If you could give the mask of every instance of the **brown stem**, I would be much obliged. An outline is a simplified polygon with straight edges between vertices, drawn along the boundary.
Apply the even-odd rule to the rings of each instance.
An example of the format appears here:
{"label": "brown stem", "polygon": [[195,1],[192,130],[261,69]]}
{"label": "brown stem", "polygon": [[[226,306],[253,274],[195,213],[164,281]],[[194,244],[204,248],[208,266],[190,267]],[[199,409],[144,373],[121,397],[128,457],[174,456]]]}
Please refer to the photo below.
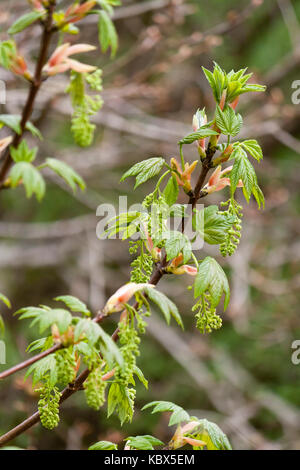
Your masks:
{"label": "brown stem", "polygon": [[[31,116],[35,100],[42,83],[42,70],[48,58],[48,52],[53,31],[52,28],[54,11],[56,2],[52,1],[49,5],[46,19],[43,25],[43,32],[38,60],[36,66],[35,73],[30,86],[28,95],[22,114],[20,125],[21,130],[20,134],[15,134],[12,144],[13,147],[17,147],[19,144],[26,129],[26,125]],[[7,149],[2,166],[0,170],[0,189],[5,188],[4,184],[8,172],[13,162],[9,149]]]}
{"label": "brown stem", "polygon": [[28,367],[39,360],[42,359],[50,354],[55,352],[63,347],[62,343],[58,343],[53,346],[45,351],[41,352],[41,353],[34,356],[23,362],[16,365],[11,368],[4,371],[4,372],[0,373],[0,380],[4,379],[13,374]]}

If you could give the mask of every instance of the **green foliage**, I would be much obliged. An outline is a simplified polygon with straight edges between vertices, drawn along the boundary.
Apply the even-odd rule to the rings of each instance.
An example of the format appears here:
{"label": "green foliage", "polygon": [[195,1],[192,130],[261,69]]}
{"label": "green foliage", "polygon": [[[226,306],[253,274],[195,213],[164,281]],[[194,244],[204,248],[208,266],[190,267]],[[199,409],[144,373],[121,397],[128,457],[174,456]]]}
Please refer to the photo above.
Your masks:
{"label": "green foliage", "polygon": [[119,418],[122,426],[126,421],[131,421],[133,416],[134,408],[135,389],[126,387],[123,385],[116,382],[113,382],[110,387],[107,400],[108,400],[108,405],[107,412],[109,418],[115,411]]}
{"label": "green foliage", "polygon": [[47,158],[45,163],[41,167],[48,167],[52,170],[59,176],[64,179],[64,180],[71,188],[75,192],[78,186],[81,190],[85,190],[85,184],[83,180],[70,166],[65,163],[53,158]]}
{"label": "green foliage", "polygon": [[74,112],[72,118],[72,124],[71,129],[76,143],[83,148],[91,145],[94,137],[95,125],[90,123],[90,118],[96,114],[101,108],[103,104],[102,98],[97,94],[94,96],[87,95],[85,89],[86,88],[85,83],[89,85],[91,89],[100,92],[102,89],[102,84],[101,79],[102,71],[99,69],[91,74],[82,74],[73,71],[71,72],[70,83],[66,91],[70,94]]}
{"label": "green foliage", "polygon": [[234,137],[240,132],[243,122],[243,120],[240,114],[236,114],[234,110],[229,106],[225,107],[223,112],[219,106],[217,106],[216,115],[216,123],[221,132],[225,135],[229,136]]}
{"label": "green foliage", "polygon": [[248,158],[246,153],[241,147],[236,146],[231,157],[234,161],[233,167],[230,174],[231,190],[233,195],[240,180],[243,182],[243,192],[247,202],[249,202],[251,194],[253,194],[256,200],[259,207],[264,206],[264,197],[262,192],[258,185],[257,180],[256,174],[254,169]]}
{"label": "green foliage", "polygon": [[155,289],[145,288],[145,291],[149,299],[156,304],[158,308],[162,311],[167,323],[169,324],[172,316],[175,320],[179,326],[183,327],[183,323],[177,307],[166,295],[159,291]]}
{"label": "green foliage", "polygon": [[165,243],[165,248],[167,255],[167,261],[171,260],[176,257],[182,252],[183,258],[184,263],[188,262],[191,257],[192,251],[190,242],[186,235],[177,231],[173,231],[169,233]]}
{"label": "green foliage", "polygon": [[10,69],[10,68],[12,64],[13,60],[17,53],[16,43],[12,40],[7,40],[5,41],[1,41],[0,44],[0,65],[4,67],[6,69]]}
{"label": "green foliage", "polygon": [[99,41],[102,51],[105,52],[111,47],[111,56],[114,57],[116,53],[118,46],[118,38],[116,30],[114,25],[109,15],[106,11],[103,10],[99,12],[98,31]]}
{"label": "green foliage", "polygon": [[88,450],[118,450],[117,444],[115,444],[109,441],[100,441],[90,446]]}
{"label": "green foliage", "polygon": [[216,135],[218,135],[218,132],[209,128],[208,125],[204,125],[196,131],[190,134],[184,138],[179,141],[180,146],[181,145],[186,144],[190,144],[200,139]]}
{"label": "green foliage", "polygon": [[157,446],[164,445],[164,443],[158,439],[150,435],[145,435],[141,436],[137,436],[133,437],[132,436],[125,439],[126,443],[130,448],[130,449],[141,450],[154,450],[154,446]]}
{"label": "green foliage", "polygon": [[9,175],[10,179],[10,186],[13,188],[17,187],[21,182],[24,184],[25,189],[27,198],[30,198],[34,193],[38,201],[41,201],[45,193],[45,183],[43,178],[39,171],[30,163],[26,162],[19,162],[14,165],[11,170]]}
{"label": "green foliage", "polygon": [[194,294],[195,298],[196,298],[202,295],[206,292],[209,292],[212,306],[216,307],[219,303],[224,292],[225,295],[224,306],[225,311],[229,303],[230,293],[229,286],[227,278],[223,270],[216,260],[209,256],[203,260],[199,266],[198,273],[195,280],[194,289]]}
{"label": "green foliage", "polygon": [[63,302],[72,312],[76,312],[81,313],[86,316],[90,316],[91,314],[86,305],[76,297],[70,295],[67,295],[63,296],[59,296],[54,299],[54,300]]}
{"label": "green foliage", "polygon": [[200,236],[206,243],[213,244],[219,244],[223,243],[226,237],[228,232],[231,228],[236,218],[219,211],[218,206],[213,205],[205,208],[199,211],[195,211],[193,218],[193,225],[194,229],[198,232]]}
{"label": "green foliage", "polygon": [[172,412],[169,422],[169,426],[179,424],[182,422],[189,421],[190,417],[188,413],[181,407],[171,402],[165,401],[154,401],[147,404],[142,408],[142,411],[149,408],[153,408],[151,413],[153,414],[157,413],[166,412]]}
{"label": "green foliage", "polygon": [[173,174],[169,179],[167,184],[163,192],[163,195],[166,202],[169,206],[172,206],[176,202],[178,197],[179,191],[178,183],[176,178]]}
{"label": "green foliage", "polygon": [[[7,114],[1,114],[0,117],[0,130],[4,125],[6,126],[13,130],[16,134],[20,135],[21,133],[21,125],[20,127],[21,120],[21,116],[19,115]],[[35,137],[40,138],[38,139],[42,140],[42,134],[40,132],[32,122],[28,121],[27,122],[24,128],[28,131]]]}
{"label": "green foliage", "polygon": [[8,34],[13,35],[14,35],[22,31],[38,20],[43,18],[45,12],[33,11],[31,12],[26,14],[17,19],[13,25],[9,28],[8,33]]}
{"label": "green foliage", "polygon": [[[11,305],[10,301],[4,294],[0,293],[0,301],[1,301],[9,308],[11,308]],[[0,315],[0,336],[4,334],[5,328],[5,326],[3,318],[1,314]]]}
{"label": "green foliage", "polygon": [[239,95],[249,92],[261,92],[265,91],[266,87],[261,85],[253,84],[247,84],[248,80],[251,78],[252,74],[246,74],[247,69],[242,69],[236,72],[233,70],[227,74],[215,61],[213,73],[202,66],[202,69],[212,89],[213,94],[215,99],[217,103],[220,103],[223,92],[226,90],[226,101],[228,104],[234,101]]}
{"label": "green foliage", "polygon": [[162,158],[154,157],[137,163],[126,172],[122,177],[120,181],[122,182],[127,178],[131,176],[136,176],[136,183],[133,189],[135,189],[139,186],[158,174],[161,170],[166,161]]}
{"label": "green foliage", "polygon": [[198,421],[199,425],[193,429],[193,432],[187,435],[192,438],[206,442],[206,446],[207,450],[233,450],[227,437],[224,433],[219,427],[219,426],[205,419],[201,419],[196,421]]}

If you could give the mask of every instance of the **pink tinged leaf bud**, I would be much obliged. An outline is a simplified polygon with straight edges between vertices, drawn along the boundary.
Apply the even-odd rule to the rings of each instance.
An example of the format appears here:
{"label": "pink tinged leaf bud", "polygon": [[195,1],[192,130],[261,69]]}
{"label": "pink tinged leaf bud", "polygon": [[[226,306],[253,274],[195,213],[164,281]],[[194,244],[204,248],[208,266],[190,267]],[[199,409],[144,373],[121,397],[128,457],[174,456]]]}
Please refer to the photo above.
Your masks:
{"label": "pink tinged leaf bud", "polygon": [[9,146],[13,139],[12,136],[10,136],[5,138],[4,138],[0,140],[0,154]]}
{"label": "pink tinged leaf bud", "polygon": [[24,58],[21,56],[19,55],[14,58],[14,59],[11,66],[11,71],[17,75],[24,76],[22,77],[27,77],[28,75],[28,70],[27,65]]}
{"label": "pink tinged leaf bud", "polygon": [[[224,175],[232,170],[232,166],[229,167],[221,171],[221,165],[218,165],[218,166],[211,176],[208,182],[203,189],[207,194],[210,194],[214,192],[222,190],[225,186],[230,186],[230,179],[227,177],[223,177]],[[242,181],[240,180],[238,184],[238,187],[242,187],[243,185]]]}
{"label": "pink tinged leaf bud", "polygon": [[239,96],[237,96],[232,103],[231,102],[229,106],[234,110],[235,110],[239,101]]}
{"label": "pink tinged leaf bud", "polygon": [[153,258],[156,262],[161,260],[161,249],[154,247],[153,241],[150,236],[148,232],[148,230],[146,224],[144,223],[142,227],[145,237],[145,244],[147,249],[152,256]]}
{"label": "pink tinged leaf bud", "polygon": [[172,268],[168,268],[171,270],[168,272],[171,272],[176,275],[187,274],[188,274],[192,276],[198,275],[197,274],[198,271],[197,268],[189,265],[183,265],[181,266]]}
{"label": "pink tinged leaf bud", "polygon": [[185,163],[185,167],[183,171],[175,158],[171,158],[170,164],[172,169],[175,170],[175,175],[179,186],[182,186],[185,192],[188,193],[192,190],[191,184],[191,175],[195,168],[198,162],[198,160],[194,161],[191,165],[187,162]]}
{"label": "pink tinged leaf bud", "polygon": [[[207,124],[207,117],[205,113],[205,108],[203,108],[203,110],[198,109],[196,113],[194,114],[193,119],[193,131],[195,132],[202,126]],[[198,140],[198,144],[204,151],[205,149],[205,138]]]}
{"label": "pink tinged leaf bud", "polygon": [[202,447],[207,445],[207,443],[203,441],[187,437],[183,437],[184,444],[185,443],[192,445],[190,446],[197,447]]}
{"label": "pink tinged leaf bud", "polygon": [[68,23],[74,23],[80,20],[93,8],[96,3],[96,1],[94,0],[90,0],[92,1],[88,1],[83,4],[78,6],[74,5],[72,5],[67,9],[65,14],[65,18]]}
{"label": "pink tinged leaf bud", "polygon": [[96,67],[85,64],[83,64],[80,62],[69,58],[69,56],[80,53],[92,51],[96,49],[96,47],[88,44],[79,44],[72,46],[68,43],[65,43],[57,48],[54,52],[45,66],[43,70],[50,76],[62,73],[68,70],[73,70],[80,73],[88,73],[94,71]]}
{"label": "pink tinged leaf bud", "polygon": [[108,300],[105,306],[103,311],[105,315],[107,315],[115,312],[119,312],[123,310],[125,305],[132,297],[135,293],[145,288],[145,287],[149,287],[154,288],[155,286],[151,284],[143,283],[128,283],[117,290]]}
{"label": "pink tinged leaf bud", "polygon": [[221,110],[223,111],[224,107],[225,107],[227,92],[227,90],[224,90],[221,97],[220,103],[219,105]]}

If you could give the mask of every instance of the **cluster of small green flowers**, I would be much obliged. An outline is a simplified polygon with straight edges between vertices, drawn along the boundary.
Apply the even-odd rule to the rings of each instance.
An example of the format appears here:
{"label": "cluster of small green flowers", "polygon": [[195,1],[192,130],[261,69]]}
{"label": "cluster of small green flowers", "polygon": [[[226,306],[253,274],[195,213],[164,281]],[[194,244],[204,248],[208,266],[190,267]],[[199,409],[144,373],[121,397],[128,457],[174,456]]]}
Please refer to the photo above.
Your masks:
{"label": "cluster of small green flowers", "polygon": [[131,379],[136,365],[136,357],[140,355],[139,349],[140,339],[134,325],[131,325],[131,321],[120,321],[119,324],[120,331],[119,336],[121,346],[120,350],[123,356],[124,364],[122,368],[117,367],[115,372],[115,376],[116,380],[126,386],[127,386]]}
{"label": "cluster of small green flowers", "polygon": [[136,390],[133,388],[129,388],[129,387],[126,389],[129,397],[130,405],[131,405],[130,408],[131,411],[128,410],[130,414],[128,417],[128,420],[131,421],[133,416],[134,408],[135,399],[136,395]]}
{"label": "cluster of small green flowers", "polygon": [[54,429],[59,423],[59,405],[61,394],[57,387],[51,388],[47,385],[49,384],[44,384],[42,388],[35,390],[40,393],[40,397],[38,403],[38,407],[40,416],[40,420],[43,426],[50,430]]}
{"label": "cluster of small green flowers", "polygon": [[88,406],[96,410],[98,410],[102,407],[105,402],[105,392],[107,384],[106,382],[102,380],[102,366],[98,365],[91,370],[89,375],[84,385],[85,391],[85,395]]}
{"label": "cluster of small green flowers", "polygon": [[75,141],[79,146],[84,147],[91,145],[93,138],[96,125],[90,123],[90,117],[96,114],[101,108],[103,104],[102,98],[98,95],[92,97],[85,93],[85,81],[88,83],[92,90],[101,91],[102,89],[101,70],[98,70],[91,74],[81,74],[76,72],[72,72],[71,77],[70,84],[66,91],[70,93],[74,111],[71,123],[71,129]]}
{"label": "cluster of small green flowers", "polygon": [[147,208],[151,207],[151,206],[154,201],[154,197],[155,197],[154,193],[151,193],[147,195],[143,201],[142,205],[147,209]]}
{"label": "cluster of small green flowers", "polygon": [[242,213],[242,206],[237,203],[234,199],[229,199],[231,200],[221,203],[222,206],[228,206],[227,210],[222,212],[223,215],[227,215],[230,217],[234,216],[235,220],[232,226],[228,231],[224,241],[220,246],[220,252],[224,257],[228,255],[231,256],[236,250],[240,240],[241,236],[241,231],[242,227],[241,223],[243,214]]}
{"label": "cluster of small green flowers", "polygon": [[210,294],[203,294],[200,298],[198,302],[193,306],[192,311],[197,311],[195,317],[197,321],[196,325],[198,330],[203,334],[210,333],[214,330],[220,329],[222,325],[222,320],[220,316],[216,314],[216,309],[210,305]]}
{"label": "cluster of small green flowers", "polygon": [[153,260],[151,255],[143,252],[136,259],[132,261],[131,266],[133,268],[131,272],[131,276],[130,278],[131,282],[140,283],[144,283],[148,282],[151,276],[153,267]]}
{"label": "cluster of small green flowers", "polygon": [[76,372],[76,360],[72,345],[70,347],[62,349],[56,352],[55,359],[56,357],[57,371],[57,381],[63,385],[66,385],[74,381]]}

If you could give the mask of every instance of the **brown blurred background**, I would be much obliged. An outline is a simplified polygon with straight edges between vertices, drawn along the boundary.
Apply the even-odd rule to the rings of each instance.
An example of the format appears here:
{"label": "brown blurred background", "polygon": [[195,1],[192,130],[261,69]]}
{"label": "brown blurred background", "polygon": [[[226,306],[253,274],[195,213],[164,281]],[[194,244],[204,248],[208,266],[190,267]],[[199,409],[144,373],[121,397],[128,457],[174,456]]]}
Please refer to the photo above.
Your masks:
{"label": "brown blurred background", "polygon": [[[256,82],[269,86],[265,94],[243,95],[238,108],[245,118],[241,138],[256,138],[264,148],[264,161],[255,165],[266,200],[266,210],[258,211],[255,203],[245,204],[242,240],[236,255],[225,259],[219,256],[217,247],[205,246],[204,252],[217,256],[229,275],[231,288],[231,303],[224,317],[222,329],[208,336],[199,335],[191,310],[192,298],[186,289],[188,282],[184,277],[163,279],[159,287],[177,303],[185,324],[184,334],[174,325],[168,328],[157,312],[151,318],[138,363],[151,384],[148,391],[138,386],[136,413],[132,424],[121,427],[117,419],[106,419],[105,408],[99,414],[87,407],[80,393],[63,404],[61,425],[51,433],[37,426],[14,442],[21,447],[45,449],[83,449],[95,441],[103,439],[121,442],[126,435],[153,434],[162,439],[170,436],[166,418],[139,411],[145,403],[155,399],[174,401],[194,415],[214,420],[227,432],[235,449],[300,449],[300,365],[291,364],[292,342],[300,337],[300,324],[297,294],[300,285],[299,266],[300,256],[299,233],[299,126],[300,104],[292,104],[293,82],[300,79],[300,2],[289,0],[144,0],[123,0],[123,6],[116,9],[114,18],[120,40],[118,55],[113,61],[99,53],[93,54],[96,65],[103,68],[105,105],[96,117],[97,129],[93,147],[86,149],[77,148],[73,143],[70,131],[70,102],[64,94],[68,76],[58,76],[44,85],[34,115],[44,136],[38,158],[53,157],[66,161],[84,177],[88,190],[74,195],[60,181],[49,174],[46,196],[42,203],[26,199],[23,188],[2,192],[0,202],[0,290],[12,300],[13,312],[22,306],[44,304],[53,305],[53,297],[64,294],[72,294],[82,299],[95,311],[103,306],[106,298],[129,279],[129,263],[128,244],[117,240],[101,241],[96,238],[96,207],[104,201],[118,205],[118,195],[127,195],[130,203],[140,202],[152,183],[132,192],[131,181],[119,183],[120,175],[133,163],[151,156],[178,156],[177,141],[191,130],[192,114],[205,105],[209,114],[213,111],[212,96],[200,66],[211,68],[213,59],[228,71],[248,66]],[[0,433],[4,432],[35,410],[36,399],[22,373],[0,386]],[[26,357],[25,348],[38,334],[25,322],[18,322],[6,307],[0,306],[6,323],[7,368]],[[1,105],[1,112],[19,114],[25,97],[25,89],[22,83],[1,69],[0,77],[7,85],[7,105]],[[24,1],[13,0],[0,3],[0,39],[6,38],[5,30],[25,9]],[[17,36],[20,48],[30,62],[36,55],[40,28],[36,26]],[[80,41],[97,45],[97,28],[92,16],[82,22]],[[192,162],[195,158],[195,149],[185,151]],[[219,193],[206,202],[220,202]],[[107,328],[110,332],[115,326],[112,322]]]}

